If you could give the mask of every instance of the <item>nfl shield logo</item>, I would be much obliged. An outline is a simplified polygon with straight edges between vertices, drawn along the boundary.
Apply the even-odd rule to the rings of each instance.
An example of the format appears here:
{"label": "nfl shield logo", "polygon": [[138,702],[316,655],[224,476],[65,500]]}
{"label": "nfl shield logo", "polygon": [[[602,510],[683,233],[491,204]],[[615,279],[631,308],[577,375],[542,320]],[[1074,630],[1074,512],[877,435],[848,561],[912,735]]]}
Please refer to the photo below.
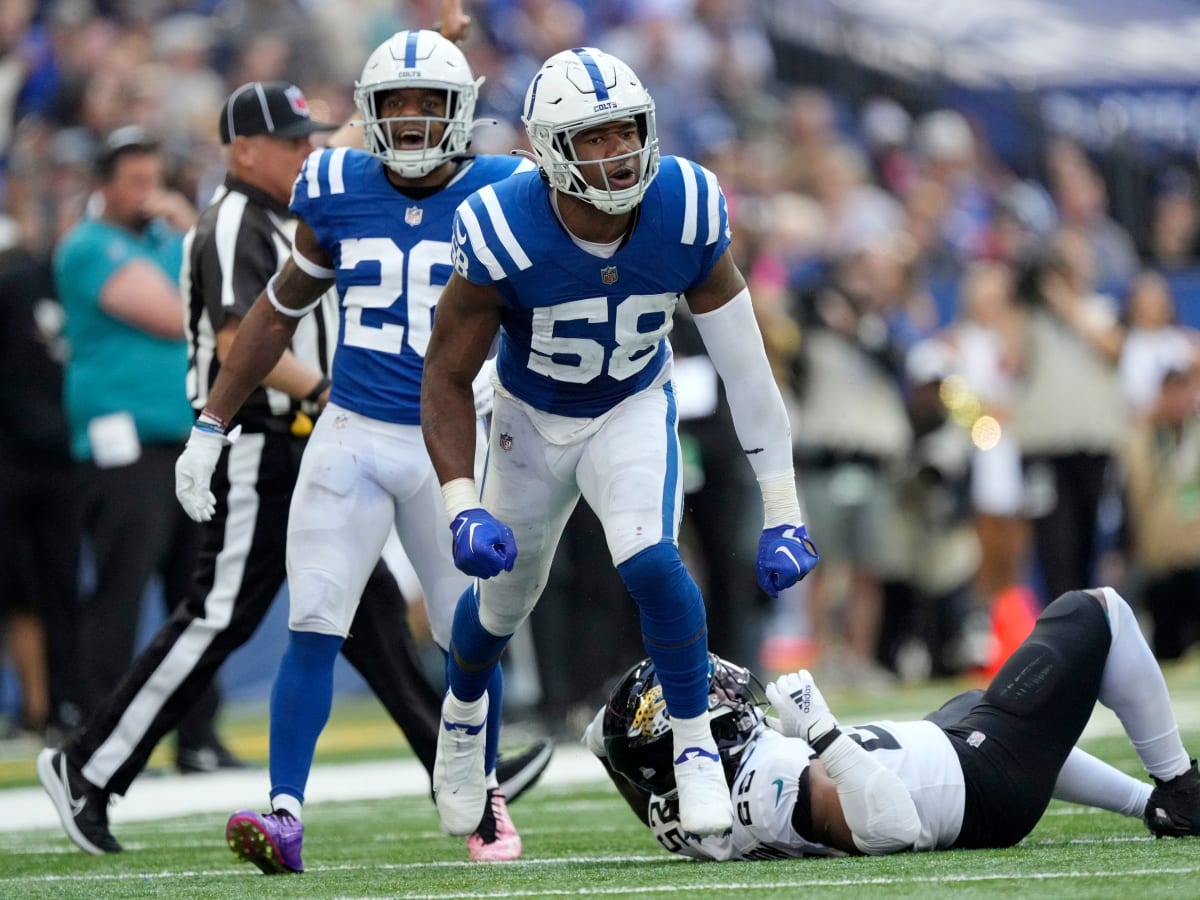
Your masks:
{"label": "nfl shield logo", "polygon": [[422,221],[423,211],[419,206],[412,206],[407,209],[405,213],[405,223],[414,227],[420,225]]}
{"label": "nfl shield logo", "polygon": [[293,85],[285,89],[284,94],[294,112],[298,115],[306,118],[310,118],[310,110],[305,97],[301,90],[297,87]]}
{"label": "nfl shield logo", "polygon": [[499,440],[499,445],[502,450],[507,451],[511,450],[513,445],[513,439],[511,435],[507,433],[501,433]]}
{"label": "nfl shield logo", "polygon": [[610,285],[614,283],[618,280],[618,271],[616,266],[605,266],[600,271],[602,282],[607,285]]}

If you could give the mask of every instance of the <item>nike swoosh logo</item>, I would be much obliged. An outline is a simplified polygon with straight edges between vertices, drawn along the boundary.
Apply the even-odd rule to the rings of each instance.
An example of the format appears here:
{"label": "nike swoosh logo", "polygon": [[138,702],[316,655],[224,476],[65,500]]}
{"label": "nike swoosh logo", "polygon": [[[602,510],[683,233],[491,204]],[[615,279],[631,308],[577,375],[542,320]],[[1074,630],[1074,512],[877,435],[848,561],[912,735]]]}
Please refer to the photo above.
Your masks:
{"label": "nike swoosh logo", "polygon": [[775,551],[776,554],[784,554],[792,563],[797,569],[801,568],[799,562],[789,549],[785,547],[777,547]]}
{"label": "nike swoosh logo", "polygon": [[784,784],[782,779],[776,779],[771,783],[776,786],[777,792],[775,803],[776,807],[779,804]]}
{"label": "nike swoosh logo", "polygon": [[720,757],[718,753],[711,752],[699,747],[689,747],[684,749],[678,757],[673,761],[675,766],[694,758],[703,758],[708,759],[714,762],[720,762]]}
{"label": "nike swoosh logo", "polygon": [[59,774],[61,778],[68,803],[72,810],[73,817],[77,817],[81,811],[85,808],[87,801],[86,795],[81,795],[78,799],[72,796],[70,790],[70,784],[67,765],[67,759],[64,752],[60,758]]}
{"label": "nike swoosh logo", "polygon": [[468,545],[474,550],[473,540],[473,536],[480,523],[473,523],[469,526],[468,535]]}

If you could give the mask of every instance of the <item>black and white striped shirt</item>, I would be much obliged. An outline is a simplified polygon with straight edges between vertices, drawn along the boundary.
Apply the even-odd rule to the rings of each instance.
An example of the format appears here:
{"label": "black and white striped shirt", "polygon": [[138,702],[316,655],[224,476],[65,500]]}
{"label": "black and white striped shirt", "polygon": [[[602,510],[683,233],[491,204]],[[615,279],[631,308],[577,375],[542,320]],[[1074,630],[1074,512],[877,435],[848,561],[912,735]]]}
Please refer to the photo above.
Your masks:
{"label": "black and white striped shirt", "polygon": [[[272,276],[290,256],[297,223],[286,206],[247,183],[228,177],[186,237],[179,286],[188,306],[185,328],[189,347],[188,396],[196,412],[202,410],[220,367],[216,354],[216,336],[231,315],[243,319]],[[331,290],[312,314],[300,320],[290,347],[300,362],[328,376],[337,339],[338,311],[336,292]],[[235,420],[248,432],[289,425],[299,403],[280,391],[260,386],[251,394]]]}

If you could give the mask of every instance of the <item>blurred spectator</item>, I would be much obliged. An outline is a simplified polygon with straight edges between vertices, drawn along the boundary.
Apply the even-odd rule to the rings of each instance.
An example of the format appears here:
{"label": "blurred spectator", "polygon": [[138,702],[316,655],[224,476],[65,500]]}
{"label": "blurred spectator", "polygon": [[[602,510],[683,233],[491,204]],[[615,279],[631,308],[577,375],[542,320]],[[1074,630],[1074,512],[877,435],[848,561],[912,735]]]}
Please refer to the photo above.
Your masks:
{"label": "blurred spectator", "polygon": [[1197,262],[1198,240],[1200,236],[1200,211],[1196,176],[1180,167],[1173,167],[1166,170],[1157,181],[1152,201],[1147,252],[1147,262],[1159,268],[1170,271],[1188,268]]}
{"label": "blurred spectator", "polygon": [[1159,400],[1163,376],[1170,370],[1185,368],[1200,359],[1200,332],[1177,324],[1175,305],[1170,286],[1165,278],[1156,272],[1144,270],[1135,277],[1130,286],[1126,307],[1127,336],[1120,357],[1120,373],[1122,393],[1130,415],[1137,420],[1152,413]]}
{"label": "blurred spectator", "polygon": [[[784,155],[787,186],[802,193],[818,197],[826,172],[826,158],[843,142],[837,128],[835,105],[828,93],[816,87],[805,86],[793,89],[784,99],[785,108],[781,134],[783,142],[781,151]],[[862,180],[861,168],[858,179]]]}
{"label": "blurred spectator", "polygon": [[801,194],[788,192],[778,194],[758,204],[763,237],[761,245],[746,269],[749,273],[747,279],[767,353],[779,383],[786,386],[788,369],[798,350],[801,337],[799,325],[792,316],[790,287],[805,285],[816,279],[823,264],[824,217],[821,208],[813,199]]}
{"label": "blurred spectator", "polygon": [[859,122],[876,181],[887,190],[900,197],[907,197],[918,179],[919,166],[910,149],[913,121],[908,112],[896,101],[884,96],[870,98],[862,107]]}
{"label": "blurred spectator", "polygon": [[1077,230],[1087,240],[1091,253],[1094,283],[1101,291],[1114,292],[1123,290],[1136,271],[1138,264],[1135,246],[1127,230],[1109,215],[1107,189],[1099,173],[1078,146],[1063,138],[1050,143],[1046,153],[1046,166],[1049,186],[1063,226]]}
{"label": "blurred spectator", "polygon": [[889,529],[889,542],[896,562],[883,587],[883,610],[877,656],[881,663],[905,679],[958,675],[981,660],[966,655],[965,625],[971,621],[972,583],[980,561],[979,543],[972,524],[970,499],[971,443],[969,431],[951,419],[942,397],[944,381],[952,374],[952,350],[936,338],[918,342],[906,355],[907,407],[913,432],[913,444],[896,477],[896,498]]}
{"label": "blurred spectator", "polygon": [[961,284],[959,316],[941,336],[954,355],[954,378],[949,383],[946,399],[956,420],[968,427],[975,447],[971,467],[971,501],[981,554],[975,587],[982,609],[987,609],[1000,591],[1023,582],[1030,530],[1024,512],[1020,450],[1013,436],[1012,417],[1017,375],[1021,366],[1020,317],[1015,304],[1013,271],[1001,263],[976,263],[966,271]]}
{"label": "blurred spectator", "polygon": [[[182,260],[182,231],[193,223],[196,213],[182,197],[165,192],[159,143],[138,126],[126,126],[104,137],[96,157],[95,211],[64,236],[54,255],[54,280],[66,314],[66,334],[71,346],[65,381],[66,409],[74,456],[82,462],[82,527],[94,559],[94,582],[79,608],[77,678],[82,711],[86,718],[117,684],[133,657],[140,604],[153,575],[161,575],[163,600],[168,612],[181,602],[195,562],[199,532],[174,498],[174,464],[191,429],[192,414],[185,390],[187,347],[183,338],[184,312],[176,281]],[[216,695],[212,689],[180,728],[180,751],[185,752],[212,745]]]}
{"label": "blurred spectator", "polygon": [[938,231],[944,250],[935,249],[934,259],[950,264],[956,273],[969,262],[984,255],[994,205],[990,189],[986,182],[981,155],[975,135],[966,119],[956,111],[944,109],[925,114],[916,122],[914,133],[915,153],[923,179],[933,182],[945,192]]}
{"label": "blurred spectator", "polygon": [[827,252],[832,259],[853,256],[872,244],[890,239],[903,225],[903,209],[897,200],[871,182],[869,170],[862,154],[849,143],[840,143],[823,149],[816,159],[814,173],[818,183],[814,195],[821,204],[825,220],[825,244]]}
{"label": "blurred spectator", "polygon": [[1200,636],[1200,486],[1200,369],[1194,364],[1167,369],[1162,375],[1159,395],[1150,415],[1133,429],[1125,453],[1129,526],[1132,538],[1132,559],[1144,579],[1143,602],[1153,621],[1153,649],[1160,660],[1178,659]]}
{"label": "blurred spectator", "polygon": [[161,115],[157,116],[156,126],[175,141],[191,138],[195,139],[211,134],[213,121],[225,97],[225,85],[219,75],[210,68],[210,54],[216,39],[211,19],[194,13],[178,13],[162,20],[155,25],[151,34],[151,46],[155,61],[152,67]]}
{"label": "blurred spectator", "polygon": [[[876,680],[874,661],[880,618],[880,578],[891,563],[892,540],[885,526],[894,497],[890,470],[906,456],[911,440],[911,429],[899,388],[904,351],[893,342],[877,299],[870,292],[872,284],[863,255],[843,259],[830,282],[799,298],[799,317],[802,333],[791,385],[796,401],[792,429],[797,477],[807,523],[813,535],[821,534],[821,563],[809,577],[809,613],[824,672],[844,661],[846,672],[830,673],[854,681]],[[845,607],[845,658],[833,652],[836,629],[833,610]]]}
{"label": "blurred spectator", "polygon": [[79,534],[77,469],[71,458],[67,424],[62,405],[63,365],[66,353],[61,335],[63,312],[54,295],[49,259],[32,254],[18,244],[18,229],[13,219],[0,216],[0,376],[7,387],[0,395],[0,416],[6,424],[0,430],[0,558],[5,561],[5,587],[0,593],[0,630],[6,632],[8,653],[20,686],[19,728],[31,732],[66,731],[80,723],[73,673],[76,656],[74,618],[77,594]]}
{"label": "blurred spectator", "polygon": [[1085,234],[1070,227],[1059,232],[1022,298],[1029,304],[1025,332],[1024,366],[1014,414],[1014,431],[1022,452],[1026,508],[1034,523],[1034,545],[1044,584],[1043,604],[1074,585],[1094,583],[1097,516],[1113,455],[1124,433],[1124,415],[1116,369],[1124,337],[1113,298],[1096,293],[1092,245]]}

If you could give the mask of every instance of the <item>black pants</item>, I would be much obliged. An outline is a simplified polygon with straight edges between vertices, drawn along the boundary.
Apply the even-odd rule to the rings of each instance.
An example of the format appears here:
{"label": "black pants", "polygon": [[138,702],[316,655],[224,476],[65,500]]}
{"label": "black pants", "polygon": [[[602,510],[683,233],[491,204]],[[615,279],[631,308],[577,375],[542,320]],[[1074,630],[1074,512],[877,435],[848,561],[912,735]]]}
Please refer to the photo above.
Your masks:
{"label": "black pants", "polygon": [[[77,616],[77,656],[75,669],[80,706],[85,721],[98,711],[121,681],[133,660],[140,612],[145,591],[155,575],[159,576],[165,612],[169,615],[183,602],[196,560],[201,529],[185,515],[174,496],[174,465],[183,444],[144,444],[140,458],[130,465],[102,469],[90,463],[82,466],[82,533],[90,544],[94,558],[94,587],[80,594]],[[211,742],[218,701],[214,688],[207,684],[195,698],[195,711],[187,710],[178,723],[182,746],[199,747]]]}
{"label": "black pants", "polygon": [[1153,637],[1152,644],[1155,655],[1160,661],[1179,659],[1193,643],[1200,639],[1200,567],[1180,569],[1147,577],[1143,597],[1146,608],[1150,611],[1153,622]]}
{"label": "black pants", "polygon": [[[204,525],[199,559],[185,601],[167,621],[81,733],[66,745],[68,756],[94,784],[121,795],[144,767],[157,742],[176,725],[209,684],[221,663],[253,634],[285,580],[287,516],[304,442],[288,433],[247,434],[222,455],[212,485],[218,500],[214,520]],[[370,577],[343,651],[403,731],[423,765],[431,772],[435,753],[441,698],[423,677],[407,624],[405,601],[393,577],[381,561]],[[173,481],[167,496],[175,503]]]}
{"label": "black pants", "polygon": [[986,691],[962,694],[928,717],[946,731],[962,764],[966,793],[962,827],[955,846],[960,848],[1007,847],[1017,843],[1033,829],[1049,804],[1059,772],[1083,731],[1097,702],[1111,639],[1106,613],[1096,600],[1080,590],[1060,596],[1043,611],[1030,635],[1001,668]]}
{"label": "black pants", "polygon": [[19,611],[39,614],[45,630],[46,655],[50,700],[50,724],[67,729],[80,725],[77,630],[80,523],[79,518],[79,469],[68,460],[39,460],[0,452],[0,559],[4,566],[4,585],[0,589],[0,622],[8,612]]}
{"label": "black pants", "polygon": [[1052,509],[1033,520],[1034,547],[1045,585],[1045,597],[1052,599],[1095,581],[1092,575],[1098,514],[1110,460],[1108,455],[1081,453],[1023,457],[1023,467],[1028,478],[1033,473],[1051,478],[1056,499]]}

